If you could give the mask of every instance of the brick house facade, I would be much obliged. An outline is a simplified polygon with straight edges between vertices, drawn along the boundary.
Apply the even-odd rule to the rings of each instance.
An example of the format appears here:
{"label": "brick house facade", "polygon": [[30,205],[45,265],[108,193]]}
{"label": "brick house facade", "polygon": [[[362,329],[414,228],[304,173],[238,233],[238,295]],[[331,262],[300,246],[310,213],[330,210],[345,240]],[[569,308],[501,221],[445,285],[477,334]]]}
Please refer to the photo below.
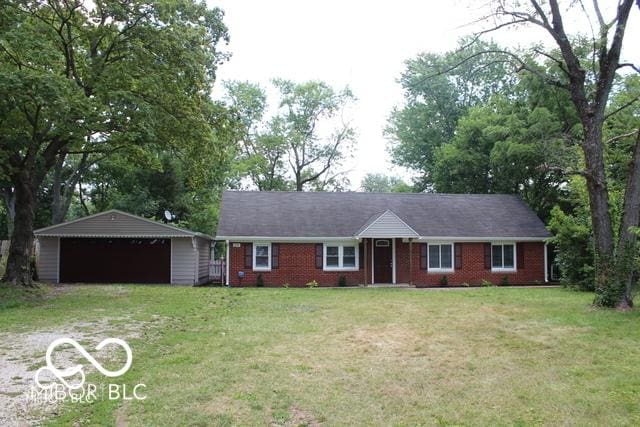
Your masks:
{"label": "brick house facade", "polygon": [[313,280],[321,286],[337,286],[342,279],[348,285],[371,284],[408,284],[418,287],[480,285],[484,280],[496,284],[534,284],[547,282],[549,270],[545,241],[550,235],[536,215],[515,195],[458,195],[370,193],[232,192],[224,192],[217,238],[226,244],[226,284],[233,286],[254,286],[260,281],[266,286],[304,286]]}
{"label": "brick house facade", "polygon": [[[421,264],[420,246],[429,243],[413,243],[413,269],[410,275],[409,244],[401,239],[389,239],[392,249],[395,244],[396,279],[390,283],[412,284],[418,287],[432,287],[441,286],[442,276],[446,277],[449,286],[460,286],[464,284],[472,286],[480,285],[483,280],[496,284],[506,283],[517,285],[545,283],[545,245],[541,242],[516,242],[517,250],[523,252],[514,271],[493,271],[485,265],[485,242],[455,242],[461,249],[461,265],[448,272],[435,272]],[[317,243],[285,243],[271,242],[278,245],[280,261],[278,267],[265,271],[255,271],[249,263],[245,263],[247,247],[252,247],[253,243],[245,242],[231,242],[229,254],[229,286],[255,286],[258,279],[258,275],[262,275],[265,286],[280,287],[284,284],[299,288],[314,279],[320,286],[337,286],[340,276],[344,276],[348,285],[380,283],[370,274],[370,266],[365,276],[364,264],[370,265],[370,253],[367,260],[362,260],[356,271],[326,271],[316,264],[316,251]],[[360,256],[364,255],[364,243],[359,243]],[[372,239],[367,239],[367,248],[371,247]],[[241,271],[243,278],[238,277]]]}

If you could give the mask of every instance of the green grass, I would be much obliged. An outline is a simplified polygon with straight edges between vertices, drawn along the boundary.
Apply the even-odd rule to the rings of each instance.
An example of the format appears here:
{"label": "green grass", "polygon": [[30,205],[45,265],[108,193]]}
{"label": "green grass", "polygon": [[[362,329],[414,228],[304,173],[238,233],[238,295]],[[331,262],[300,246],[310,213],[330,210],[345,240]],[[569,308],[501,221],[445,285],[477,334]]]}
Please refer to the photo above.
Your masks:
{"label": "green grass", "polygon": [[146,383],[147,400],[124,402],[101,401],[93,404],[68,404],[51,423],[85,425],[123,423],[131,425],[312,425],[319,422],[328,425],[540,425],[639,425],[640,417],[640,313],[593,310],[589,305],[593,295],[558,289],[472,289],[453,291],[424,291],[381,289],[239,289],[124,286],[76,287],[44,299],[41,303],[0,310],[0,331],[29,331],[108,316],[148,324],[143,336],[129,341],[135,354],[132,369],[118,380],[129,384]]}

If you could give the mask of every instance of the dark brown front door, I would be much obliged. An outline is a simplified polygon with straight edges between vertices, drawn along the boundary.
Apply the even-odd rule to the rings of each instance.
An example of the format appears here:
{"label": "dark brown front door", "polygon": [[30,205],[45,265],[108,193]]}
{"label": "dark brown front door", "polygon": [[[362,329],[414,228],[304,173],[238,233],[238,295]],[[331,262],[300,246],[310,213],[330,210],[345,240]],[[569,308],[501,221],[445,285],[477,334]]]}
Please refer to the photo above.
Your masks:
{"label": "dark brown front door", "polygon": [[64,283],[82,282],[89,283],[170,283],[170,275],[171,243],[170,239],[140,239],[118,238],[61,238],[60,243],[60,281]]}
{"label": "dark brown front door", "polygon": [[374,245],[374,283],[392,283],[392,245],[390,239],[375,239],[373,243]]}

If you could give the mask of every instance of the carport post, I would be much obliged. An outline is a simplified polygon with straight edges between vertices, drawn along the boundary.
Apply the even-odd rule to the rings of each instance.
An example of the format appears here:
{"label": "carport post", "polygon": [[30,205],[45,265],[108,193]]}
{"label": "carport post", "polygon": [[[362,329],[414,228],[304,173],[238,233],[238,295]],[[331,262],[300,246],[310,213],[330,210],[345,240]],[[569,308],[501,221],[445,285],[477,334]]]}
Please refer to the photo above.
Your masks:
{"label": "carport post", "polygon": [[225,285],[228,286],[230,285],[229,276],[230,253],[230,245],[229,240],[225,240],[226,245],[226,249],[225,268]]}

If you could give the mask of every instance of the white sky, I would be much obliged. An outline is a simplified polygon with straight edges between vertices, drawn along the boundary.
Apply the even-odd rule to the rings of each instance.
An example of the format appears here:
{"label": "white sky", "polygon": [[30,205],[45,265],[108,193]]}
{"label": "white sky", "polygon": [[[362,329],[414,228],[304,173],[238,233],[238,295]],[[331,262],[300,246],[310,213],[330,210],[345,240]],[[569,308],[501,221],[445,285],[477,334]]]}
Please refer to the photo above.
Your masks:
{"label": "white sky", "polygon": [[[349,86],[359,100],[348,112],[348,119],[356,129],[357,140],[354,158],[347,165],[352,188],[357,189],[363,176],[370,171],[409,177],[408,172],[391,165],[383,132],[391,109],[403,102],[402,90],[397,80],[403,70],[405,61],[424,51],[443,52],[455,48],[458,38],[473,31],[474,27],[467,26],[479,13],[479,8],[486,0],[396,0],[392,1],[338,0],[309,1],[291,0],[208,0],[209,5],[219,7],[225,11],[225,22],[229,29],[231,43],[224,49],[232,53],[232,58],[218,69],[215,97],[222,95],[220,82],[224,80],[249,80],[268,88],[271,78],[280,77],[297,81],[322,80],[336,88]],[[504,43],[526,43],[540,39],[540,33],[517,31],[496,33],[497,41]],[[638,29],[638,8],[634,6],[627,30],[626,45],[632,48],[636,62],[640,59],[637,46],[631,46],[631,41],[640,39]],[[576,21],[572,27],[588,31],[584,24]]]}

